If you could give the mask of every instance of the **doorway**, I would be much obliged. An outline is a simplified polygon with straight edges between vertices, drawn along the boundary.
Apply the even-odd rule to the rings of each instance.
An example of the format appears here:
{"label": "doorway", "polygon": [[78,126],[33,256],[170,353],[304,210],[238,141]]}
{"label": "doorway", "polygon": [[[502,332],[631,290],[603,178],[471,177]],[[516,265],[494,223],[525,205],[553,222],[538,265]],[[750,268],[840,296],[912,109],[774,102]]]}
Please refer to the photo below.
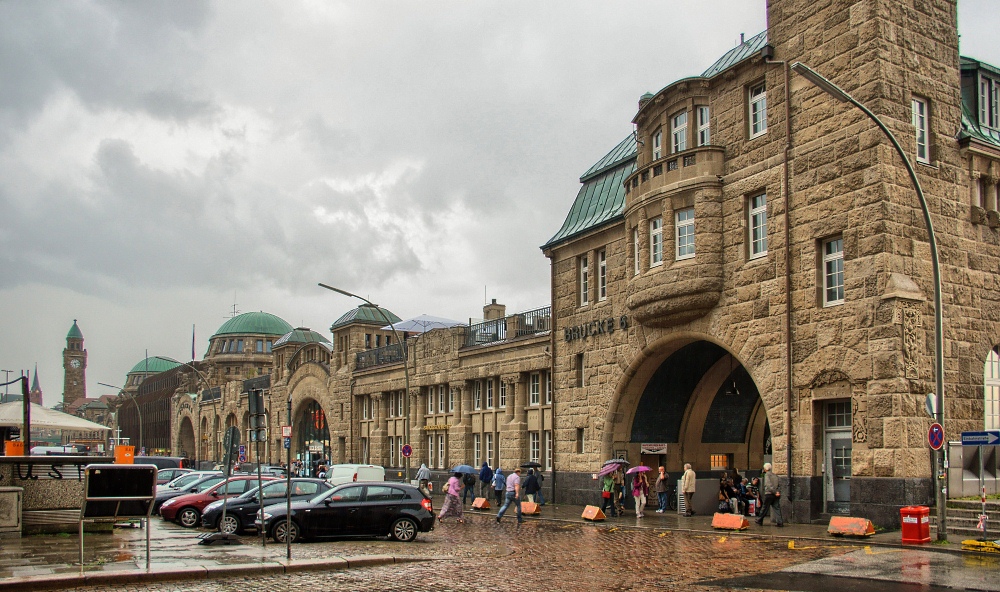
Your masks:
{"label": "doorway", "polygon": [[833,514],[850,514],[850,492],[852,443],[851,406],[850,400],[845,401],[832,401],[825,404],[824,423],[824,481],[827,512]]}

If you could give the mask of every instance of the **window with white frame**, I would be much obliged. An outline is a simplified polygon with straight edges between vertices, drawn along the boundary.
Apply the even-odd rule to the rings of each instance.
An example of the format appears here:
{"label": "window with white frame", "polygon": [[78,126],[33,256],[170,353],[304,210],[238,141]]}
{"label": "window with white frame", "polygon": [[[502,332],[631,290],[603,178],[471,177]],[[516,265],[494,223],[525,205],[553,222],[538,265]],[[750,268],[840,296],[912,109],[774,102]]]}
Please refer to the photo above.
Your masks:
{"label": "window with white frame", "polygon": [[369,438],[361,438],[361,463],[368,463],[370,458],[370,451]]}
{"label": "window with white frame", "polygon": [[499,383],[498,400],[498,407],[502,409],[506,408],[507,404],[507,384],[501,379]]}
{"label": "window with white frame", "polygon": [[472,386],[473,390],[473,410],[482,410],[482,386],[480,381],[475,381]]}
{"label": "window with white frame", "polygon": [[427,387],[427,414],[433,414],[435,409],[434,404],[435,398],[434,387]]}
{"label": "window with white frame", "polygon": [[579,302],[582,307],[589,303],[589,264],[587,255],[584,255],[579,258],[579,288],[580,286]]}
{"label": "window with white frame", "polygon": [[987,356],[984,372],[984,429],[989,430],[1000,429],[1000,347],[994,347]]}
{"label": "window with white frame", "polygon": [[762,82],[752,86],[748,89],[748,115],[750,134],[750,138],[755,138],[765,133],[767,129],[766,96],[766,84]]}
{"label": "window with white frame", "polygon": [[434,467],[436,458],[434,444],[436,438],[432,435],[427,436],[427,443],[428,459],[427,461],[428,467]]}
{"label": "window with white frame", "polygon": [[653,137],[652,146],[652,159],[656,160],[662,157],[662,130],[657,130]]}
{"label": "window with white frame", "polygon": [[767,251],[767,205],[766,194],[760,194],[749,198],[748,217],[748,221],[750,244],[749,255],[751,259],[766,255]]}
{"label": "window with white frame", "polygon": [[694,207],[689,207],[677,211],[675,227],[676,233],[676,259],[681,260],[695,257],[695,238]]}
{"label": "window with white frame", "polygon": [[634,267],[633,271],[634,275],[639,275],[640,271],[639,246],[640,248],[639,237],[639,231],[638,227],[634,227],[632,232],[633,244],[633,259]]}
{"label": "window with white frame", "polygon": [[455,390],[444,386],[440,387],[446,389],[448,393],[448,412],[455,412]]}
{"label": "window with white frame", "polygon": [[438,385],[438,406],[437,408],[439,413],[444,413],[446,410],[446,388],[442,385]]}
{"label": "window with white frame", "polygon": [[445,468],[446,464],[446,456],[445,435],[440,433],[437,437],[438,457],[438,462],[437,467],[441,469]]}
{"label": "window with white frame", "polygon": [[552,470],[552,433],[549,429],[543,432],[544,459],[543,466],[544,470],[548,471]]}
{"label": "window with white frame", "polygon": [[607,269],[606,250],[602,248],[598,253],[597,260],[598,258],[599,284],[598,291],[599,301],[604,301],[607,297]]}
{"label": "window with white frame", "polygon": [[539,405],[540,401],[540,390],[541,382],[539,373],[535,372],[530,374],[529,381],[529,403],[527,404],[534,406]]}
{"label": "window with white frame", "polygon": [[529,462],[539,462],[540,454],[540,438],[538,432],[529,432]]}
{"label": "window with white frame", "polygon": [[397,399],[397,416],[402,417],[404,414],[404,410],[406,391],[399,391]]}
{"label": "window with white frame", "polygon": [[485,385],[486,389],[485,406],[488,409],[494,409],[494,379],[487,379]]}
{"label": "window with white frame", "polygon": [[481,455],[482,453],[482,449],[481,434],[473,434],[474,460],[474,464],[479,465],[483,460]]}
{"label": "window with white frame", "polygon": [[996,129],[1000,129],[1000,80],[995,79],[984,75],[980,72],[980,97],[979,101],[980,121],[981,125]]}
{"label": "window with white frame", "polygon": [[388,439],[389,447],[388,445],[389,451],[389,466],[396,466],[395,461],[395,447],[393,446],[394,442],[394,437],[389,437]]}
{"label": "window with white frame", "polygon": [[686,111],[682,111],[674,116],[671,121],[672,135],[672,153],[680,152],[687,149],[687,141],[688,115]]}
{"label": "window with white frame", "polygon": [[493,466],[495,462],[494,451],[494,433],[485,433],[485,446],[486,460]]}
{"label": "window with white frame", "polygon": [[663,261],[663,223],[661,217],[656,217],[650,221],[650,267],[661,265]]}
{"label": "window with white frame", "polygon": [[710,145],[711,138],[710,135],[710,114],[708,106],[700,106],[696,108],[697,118],[696,124],[697,126],[697,130],[698,146],[705,146]]}
{"label": "window with white frame", "polygon": [[843,241],[842,236],[824,241],[823,242],[823,306],[830,306],[844,304],[844,270]]}
{"label": "window with white frame", "polygon": [[917,162],[930,163],[928,141],[929,124],[928,115],[928,101],[920,97],[913,97],[912,102],[912,122],[915,129],[916,153]]}
{"label": "window with white frame", "polygon": [[546,371],[545,374],[546,379],[545,384],[545,404],[552,404],[553,397],[552,396],[552,374],[550,371]]}

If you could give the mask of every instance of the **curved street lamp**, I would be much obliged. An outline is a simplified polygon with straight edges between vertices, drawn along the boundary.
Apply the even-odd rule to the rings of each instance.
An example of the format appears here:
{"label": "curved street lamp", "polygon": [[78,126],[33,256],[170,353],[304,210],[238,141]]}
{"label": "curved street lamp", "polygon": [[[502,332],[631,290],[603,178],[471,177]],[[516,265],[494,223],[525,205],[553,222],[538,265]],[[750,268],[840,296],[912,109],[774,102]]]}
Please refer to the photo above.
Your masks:
{"label": "curved street lamp", "polygon": [[[944,373],[943,350],[943,328],[941,282],[939,258],[937,243],[929,210],[924,194],[912,164],[896,138],[886,126],[876,115],[841,88],[801,62],[794,62],[790,68],[826,93],[839,101],[849,103],[856,107],[872,120],[886,136],[902,160],[905,166],[916,192],[928,233],[932,263],[934,296],[935,346],[935,378],[936,400],[935,421],[943,426],[943,377]],[[944,448],[935,453],[937,474],[931,476],[935,489],[935,501],[937,508],[937,540],[947,541],[946,518],[945,506],[947,502],[943,486],[935,483],[944,476]]]}
{"label": "curved street lamp", "polygon": [[134,395],[124,390],[124,388],[106,383],[98,382],[99,385],[111,388],[118,389],[119,393],[118,394],[119,397],[126,396],[133,402],[136,408],[138,416],[138,429],[139,433],[138,444],[140,451],[143,447],[143,423],[140,405]]}
{"label": "curved street lamp", "polygon": [[[400,339],[393,322],[388,317],[382,309],[364,297],[322,283],[318,283],[319,286],[346,296],[358,299],[363,301],[378,312],[383,319],[390,327],[396,342],[400,344],[403,354],[404,384],[405,388],[404,405],[404,432],[407,444],[411,439],[410,430],[410,386],[408,370],[408,354],[405,341]],[[404,464],[405,478],[405,482],[410,483],[410,458],[406,455]]]}

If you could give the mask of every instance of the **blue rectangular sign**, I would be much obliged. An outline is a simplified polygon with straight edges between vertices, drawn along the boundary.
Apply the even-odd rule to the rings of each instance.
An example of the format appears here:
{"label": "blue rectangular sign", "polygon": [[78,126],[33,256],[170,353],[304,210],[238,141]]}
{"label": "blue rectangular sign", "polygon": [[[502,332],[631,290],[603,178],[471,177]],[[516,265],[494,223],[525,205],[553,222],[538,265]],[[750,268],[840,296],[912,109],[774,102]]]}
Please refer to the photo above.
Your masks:
{"label": "blue rectangular sign", "polygon": [[1000,430],[990,430],[988,431],[978,431],[962,432],[962,437],[961,441],[963,446],[980,446],[978,445],[993,446],[1000,445]]}

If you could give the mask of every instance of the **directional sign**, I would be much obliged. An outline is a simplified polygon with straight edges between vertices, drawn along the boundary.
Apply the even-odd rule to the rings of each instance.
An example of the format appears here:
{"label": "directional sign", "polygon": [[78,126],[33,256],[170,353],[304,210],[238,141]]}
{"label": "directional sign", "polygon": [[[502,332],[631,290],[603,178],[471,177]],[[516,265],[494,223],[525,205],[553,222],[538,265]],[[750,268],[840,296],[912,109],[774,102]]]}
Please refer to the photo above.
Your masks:
{"label": "directional sign", "polygon": [[291,448],[291,438],[289,437],[284,437],[283,440],[283,446],[286,450]]}
{"label": "directional sign", "polygon": [[944,442],[944,429],[939,423],[933,423],[930,427],[928,433],[928,440],[930,447],[934,450],[940,450]]}
{"label": "directional sign", "polygon": [[962,437],[961,442],[963,446],[993,446],[1000,445],[1000,430],[990,430],[988,431],[980,431],[962,432]]}
{"label": "directional sign", "polygon": [[412,454],[412,449],[411,445],[407,444],[406,444],[401,447],[401,452],[404,457],[409,458]]}

